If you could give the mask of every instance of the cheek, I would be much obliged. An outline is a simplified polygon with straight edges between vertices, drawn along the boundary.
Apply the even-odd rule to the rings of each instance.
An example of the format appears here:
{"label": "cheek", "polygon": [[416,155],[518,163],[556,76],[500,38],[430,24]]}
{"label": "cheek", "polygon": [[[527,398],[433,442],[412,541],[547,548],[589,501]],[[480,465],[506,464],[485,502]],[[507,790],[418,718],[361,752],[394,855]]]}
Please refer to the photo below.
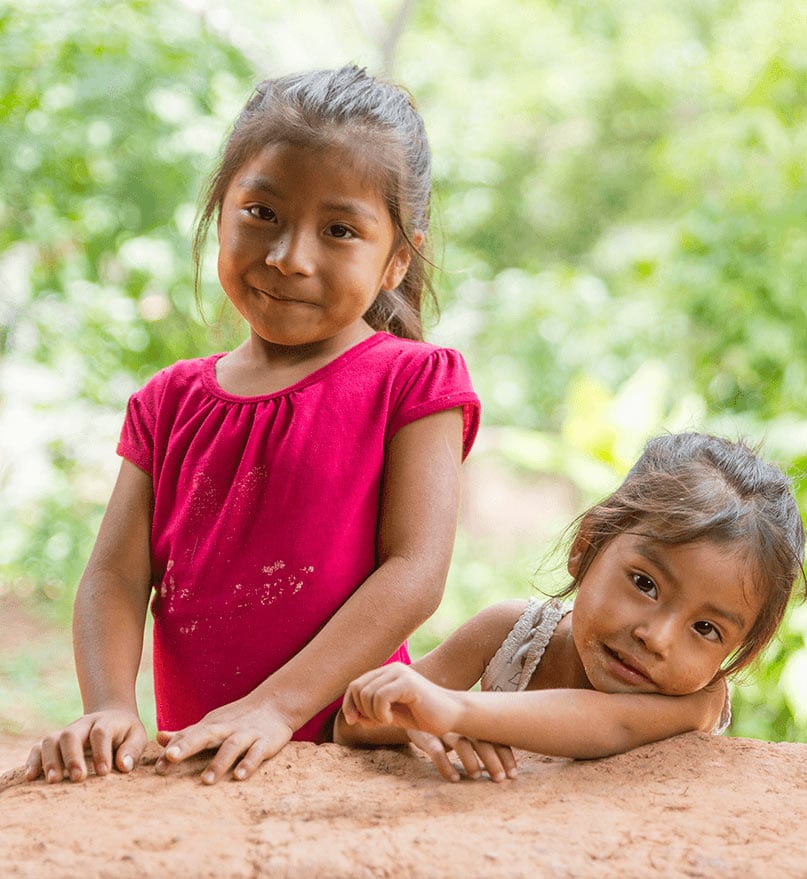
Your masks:
{"label": "cheek", "polygon": [[708,685],[719,671],[722,664],[720,658],[706,652],[701,652],[690,647],[682,646],[671,665],[672,672],[671,679],[667,683],[667,691],[671,695],[683,695],[697,691]]}
{"label": "cheek", "polygon": [[575,599],[573,617],[573,630],[577,626],[581,632],[586,631],[603,630],[610,628],[619,615],[619,608],[617,603],[609,600],[606,590],[595,588],[593,584],[589,589],[585,581],[581,586]]}
{"label": "cheek", "polygon": [[606,620],[593,604],[579,596],[575,601],[572,617],[572,637],[579,654],[589,646],[601,639],[604,632]]}

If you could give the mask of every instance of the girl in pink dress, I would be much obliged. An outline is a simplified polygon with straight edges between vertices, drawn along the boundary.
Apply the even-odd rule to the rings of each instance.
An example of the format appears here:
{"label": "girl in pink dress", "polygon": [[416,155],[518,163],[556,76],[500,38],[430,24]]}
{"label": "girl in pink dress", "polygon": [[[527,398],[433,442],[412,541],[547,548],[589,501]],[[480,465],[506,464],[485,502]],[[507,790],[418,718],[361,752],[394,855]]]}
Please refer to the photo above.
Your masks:
{"label": "girl in pink dress", "polygon": [[345,686],[357,675],[388,660],[409,661],[405,639],[440,603],[454,538],[460,487],[460,466],[478,430],[479,404],[460,354],[421,342],[430,187],[430,155],[422,120],[405,92],[351,67],[265,81],[259,85],[237,120],[209,184],[195,240],[197,269],[209,226],[215,225],[219,244],[218,273],[223,291],[247,323],[248,337],[235,351],[173,364],[131,397],[117,450],[124,461],[76,598],[73,641],[85,715],[32,748],[27,778],[83,780],[87,773],[86,749],[96,774],[133,769],[147,743],[134,692],[149,599],[154,618],[154,674],[159,740],[165,747],[158,772],[204,749],[217,750],[201,777],[210,784],[228,774],[245,779],[292,738],[325,741]]}
{"label": "girl in pink dress", "polygon": [[[495,781],[516,774],[511,747],[571,758],[603,757],[688,731],[723,732],[731,718],[726,678],[751,663],[773,636],[784,614],[796,579],[803,581],[804,527],[790,484],[779,468],[760,460],[747,446],[696,432],[654,438],[617,491],[581,516],[567,562],[572,583],[557,597],[545,602],[508,601],[484,610],[411,668],[396,664],[367,673],[349,686],[336,727],[336,740],[351,744],[413,741],[427,752],[445,779],[459,780],[459,773],[446,754],[454,748],[470,776],[477,777],[484,766]],[[464,692],[481,678],[482,692]],[[573,605],[557,600],[575,595]]]}

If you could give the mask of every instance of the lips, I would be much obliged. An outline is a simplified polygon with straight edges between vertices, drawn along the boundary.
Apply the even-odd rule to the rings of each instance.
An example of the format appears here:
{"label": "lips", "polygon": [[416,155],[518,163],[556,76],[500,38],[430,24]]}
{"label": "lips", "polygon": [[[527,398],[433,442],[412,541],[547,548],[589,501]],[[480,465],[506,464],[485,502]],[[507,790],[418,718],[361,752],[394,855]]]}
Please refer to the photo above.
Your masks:
{"label": "lips", "polygon": [[302,304],[309,305],[314,304],[309,301],[284,295],[273,291],[267,291],[260,288],[253,288],[260,294],[276,302],[291,304]]}
{"label": "lips", "polygon": [[301,300],[279,295],[274,293],[265,293],[265,295],[274,300],[280,302],[284,303],[303,304],[307,304]]}
{"label": "lips", "polygon": [[609,666],[613,674],[628,684],[654,684],[652,677],[648,674],[643,665],[627,654],[624,654],[604,645],[605,652]]}

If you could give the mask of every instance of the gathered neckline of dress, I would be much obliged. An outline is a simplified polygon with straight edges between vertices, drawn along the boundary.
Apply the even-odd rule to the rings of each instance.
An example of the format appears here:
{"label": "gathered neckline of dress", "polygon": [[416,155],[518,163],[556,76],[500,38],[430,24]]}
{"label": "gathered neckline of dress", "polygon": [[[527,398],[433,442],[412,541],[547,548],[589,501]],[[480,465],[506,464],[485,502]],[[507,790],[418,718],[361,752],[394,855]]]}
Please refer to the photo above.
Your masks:
{"label": "gathered neckline of dress", "polygon": [[391,334],[379,330],[375,334],[347,349],[328,363],[312,372],[304,378],[285,388],[267,394],[244,396],[228,392],[221,387],[216,376],[216,363],[229,352],[221,352],[210,356],[202,373],[202,380],[207,390],[213,395],[226,401],[242,403],[257,403],[285,396],[321,381],[347,365],[358,356],[387,338]]}

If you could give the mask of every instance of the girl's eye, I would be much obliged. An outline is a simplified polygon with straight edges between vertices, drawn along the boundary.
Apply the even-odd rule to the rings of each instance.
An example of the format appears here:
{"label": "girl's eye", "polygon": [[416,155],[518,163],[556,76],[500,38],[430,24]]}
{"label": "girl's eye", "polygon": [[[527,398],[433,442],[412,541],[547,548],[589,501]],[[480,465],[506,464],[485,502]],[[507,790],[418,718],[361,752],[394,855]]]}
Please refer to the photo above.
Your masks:
{"label": "girl's eye", "polygon": [[247,211],[251,216],[261,220],[272,221],[276,219],[276,213],[270,208],[263,205],[252,205],[247,208]]}
{"label": "girl's eye", "polygon": [[693,626],[696,632],[707,640],[718,641],[723,641],[720,633],[714,625],[707,621],[698,621]]}
{"label": "girl's eye", "polygon": [[347,227],[341,224],[334,224],[328,227],[328,232],[331,237],[343,239],[353,238],[353,232]]}
{"label": "girl's eye", "polygon": [[657,589],[656,585],[652,579],[643,574],[635,573],[632,577],[634,584],[639,591],[653,598],[657,597]]}

